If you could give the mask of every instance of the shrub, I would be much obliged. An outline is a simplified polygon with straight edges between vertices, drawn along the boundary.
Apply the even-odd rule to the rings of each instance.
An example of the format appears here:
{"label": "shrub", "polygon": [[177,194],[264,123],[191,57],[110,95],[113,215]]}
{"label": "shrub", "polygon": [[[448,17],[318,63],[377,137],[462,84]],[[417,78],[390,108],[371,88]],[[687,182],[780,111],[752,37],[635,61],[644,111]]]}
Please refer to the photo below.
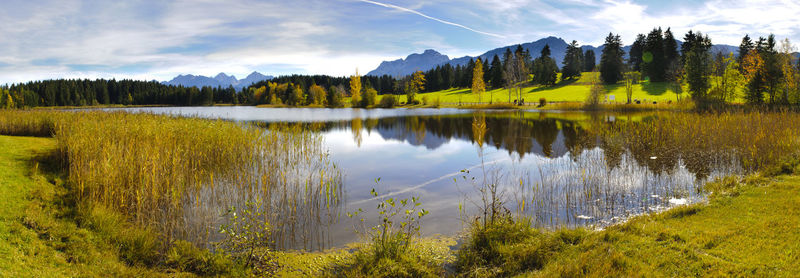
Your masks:
{"label": "shrub", "polygon": [[[357,232],[368,240],[365,248],[360,249],[355,255],[353,263],[348,271],[371,277],[408,277],[431,276],[425,274],[431,271],[426,267],[419,267],[420,263],[412,254],[411,246],[420,229],[420,220],[428,214],[427,210],[419,208],[421,204],[418,197],[397,200],[393,198],[386,198],[380,197],[376,190],[372,188],[371,195],[379,200],[377,207],[379,218],[378,225],[366,228],[364,218],[360,218],[361,230]],[[364,212],[361,208],[347,215],[352,218],[357,217]],[[380,179],[374,180],[377,184]]]}
{"label": "shrub", "polygon": [[437,96],[435,100],[433,101],[432,106],[437,108],[441,106],[441,101],[440,97]]}
{"label": "shrub", "polygon": [[224,255],[219,253],[213,253],[205,249],[201,249],[196,247],[190,242],[179,240],[174,243],[167,253],[165,263],[167,267],[183,272],[190,272],[204,276],[244,276],[242,275],[232,275],[237,273],[245,270]]}
{"label": "shrub", "polygon": [[387,94],[382,97],[380,102],[378,106],[382,108],[392,108],[398,105],[399,103],[397,96],[391,94]]}
{"label": "shrub", "polygon": [[158,234],[148,229],[139,229],[134,228],[130,229],[125,229],[123,233],[117,235],[116,238],[120,248],[120,256],[127,262],[132,265],[154,266],[160,258],[159,250],[161,246],[161,243],[158,237]]}
{"label": "shrub", "polygon": [[377,96],[377,92],[376,90],[372,88],[368,88],[363,95],[361,101],[361,107],[368,108],[366,107],[371,107],[375,105]]}
{"label": "shrub", "polygon": [[539,101],[539,107],[544,107],[547,103],[547,102],[546,98],[540,98]]}

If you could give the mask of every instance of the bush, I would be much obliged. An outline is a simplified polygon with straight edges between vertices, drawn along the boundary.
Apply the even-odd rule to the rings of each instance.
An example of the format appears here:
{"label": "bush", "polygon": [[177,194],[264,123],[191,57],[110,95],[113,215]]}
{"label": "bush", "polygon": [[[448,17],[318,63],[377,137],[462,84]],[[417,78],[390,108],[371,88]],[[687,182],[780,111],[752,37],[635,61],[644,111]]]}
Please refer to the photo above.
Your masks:
{"label": "bush", "polygon": [[540,98],[539,101],[539,107],[542,107],[546,105],[547,103],[547,102],[546,98]]}
{"label": "bush", "polygon": [[329,89],[327,97],[328,97],[327,103],[329,107],[337,108],[344,107],[343,96],[342,90],[336,87],[332,86]]}
{"label": "bush", "polygon": [[[408,277],[435,276],[429,267],[424,266],[414,254],[412,244],[419,235],[420,225],[420,220],[430,212],[418,207],[422,205],[418,197],[407,199],[398,199],[380,197],[376,190],[372,188],[371,195],[379,200],[377,207],[379,218],[378,225],[369,228],[365,227],[365,219],[361,218],[361,231],[356,231],[361,235],[366,238],[368,242],[365,248],[360,249],[354,256],[354,261],[346,272],[348,277],[363,275],[369,277]],[[347,215],[352,218],[357,217],[364,212],[361,208]],[[376,179],[376,184],[381,179]]]}
{"label": "bush", "polygon": [[159,250],[161,245],[158,234],[148,229],[138,229],[132,228],[130,229],[125,229],[123,233],[117,235],[116,240],[119,245],[121,258],[132,265],[154,266],[160,258]]}
{"label": "bush", "polygon": [[398,99],[395,95],[387,94],[382,97],[380,102],[378,106],[382,108],[392,108],[398,105],[399,103]]}
{"label": "bush", "polygon": [[175,242],[166,255],[166,265],[171,268],[183,272],[190,272],[204,276],[222,276],[220,275],[230,276],[237,272],[243,271],[243,268],[236,264],[228,257],[222,254],[216,253],[212,253],[206,249],[199,249],[189,242],[180,240]]}
{"label": "bush", "polygon": [[438,97],[433,101],[432,105],[433,107],[437,107],[437,108],[441,106],[441,101],[440,97]]}
{"label": "bush", "polygon": [[374,106],[376,102],[377,95],[377,91],[375,89],[369,88],[368,88],[362,96],[361,102],[360,106],[365,108]]}

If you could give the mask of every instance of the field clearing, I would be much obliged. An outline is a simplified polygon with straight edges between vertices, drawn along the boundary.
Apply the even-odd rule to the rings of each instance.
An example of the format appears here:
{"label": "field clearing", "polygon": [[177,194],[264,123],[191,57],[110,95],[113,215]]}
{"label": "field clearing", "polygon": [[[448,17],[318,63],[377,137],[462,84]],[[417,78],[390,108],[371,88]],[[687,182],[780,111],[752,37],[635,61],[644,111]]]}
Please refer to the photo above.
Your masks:
{"label": "field clearing", "polygon": [[[544,98],[549,102],[584,102],[589,92],[592,76],[599,74],[584,72],[582,76],[575,80],[560,81],[553,86],[528,85],[523,87],[522,99],[529,105],[538,105],[539,99]],[[452,88],[445,90],[418,94],[417,99],[424,102],[423,99],[427,99],[428,105],[438,99],[444,105],[486,103],[501,103],[513,102],[517,98],[516,93],[509,96],[509,89],[503,88],[488,90],[479,97],[468,88]],[[680,94],[675,93],[673,86],[667,82],[650,82],[646,80],[634,85],[632,100],[640,100],[641,102],[674,103],[680,100],[689,99],[688,87],[684,86]],[[627,102],[627,97],[624,84],[619,83],[611,85],[603,85],[607,94],[606,101],[610,103],[623,104]],[[734,103],[744,103],[742,90]],[[400,102],[407,102],[406,95],[398,95]],[[349,104],[350,98],[346,97],[344,102]],[[378,102],[381,96],[379,94]]]}

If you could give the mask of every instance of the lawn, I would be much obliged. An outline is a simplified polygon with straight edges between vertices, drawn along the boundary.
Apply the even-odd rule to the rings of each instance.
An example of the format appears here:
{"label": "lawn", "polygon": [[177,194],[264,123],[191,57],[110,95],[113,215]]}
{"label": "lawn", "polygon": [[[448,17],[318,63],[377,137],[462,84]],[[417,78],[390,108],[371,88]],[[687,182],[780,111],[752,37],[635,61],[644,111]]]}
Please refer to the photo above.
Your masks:
{"label": "lawn", "polygon": [[[582,77],[576,80],[562,81],[553,86],[528,86],[523,88],[522,98],[529,104],[538,103],[540,98],[544,98],[549,102],[581,102],[585,101],[590,88],[590,78],[593,73],[585,73]],[[668,83],[664,82],[652,83],[645,81],[639,84],[634,85],[633,99],[663,102],[677,100],[679,96],[673,92]],[[419,94],[420,99],[426,97],[431,100],[438,98],[444,103],[460,103],[479,102],[478,96],[472,93],[470,89],[450,89],[441,91]],[[613,85],[604,85],[610,102],[623,103],[627,101],[624,84],[615,84]],[[509,102],[509,90],[501,88],[485,92],[481,97],[480,102],[488,102],[492,99],[496,102]],[[510,100],[518,99],[516,95],[511,95]],[[680,97],[688,97],[685,93]],[[403,97],[400,101],[406,101]]]}
{"label": "lawn", "polygon": [[[584,72],[582,76],[576,80],[559,81],[555,86],[528,85],[523,87],[522,99],[529,105],[537,105],[541,97],[550,102],[584,102],[589,91],[592,77],[599,73]],[[513,102],[517,97],[515,93],[509,97],[509,90],[504,88],[489,90],[483,93],[480,97],[467,88],[452,88],[445,90],[418,94],[416,98],[431,105],[437,98],[444,106],[451,106],[455,104],[488,103],[491,98],[493,103],[502,103]],[[684,86],[680,95],[675,93],[672,86],[667,82],[650,82],[646,80],[634,85],[633,89],[632,100],[638,100],[649,103],[655,102],[660,103],[675,102],[679,99],[689,99],[688,87]],[[624,84],[618,83],[610,85],[603,85],[606,93],[606,102],[620,104],[628,102]],[[406,95],[399,95],[399,102],[407,102]],[[741,90],[735,102],[743,102]],[[349,97],[344,101],[349,104]]]}

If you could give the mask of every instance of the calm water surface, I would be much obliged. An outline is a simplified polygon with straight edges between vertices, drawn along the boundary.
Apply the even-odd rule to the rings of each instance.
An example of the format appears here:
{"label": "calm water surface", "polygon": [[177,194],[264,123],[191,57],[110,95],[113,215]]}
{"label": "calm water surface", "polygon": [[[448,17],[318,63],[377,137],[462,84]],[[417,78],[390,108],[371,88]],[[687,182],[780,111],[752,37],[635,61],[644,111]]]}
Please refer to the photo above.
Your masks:
{"label": "calm water surface", "polygon": [[[298,108],[211,107],[161,107],[106,109],[158,113],[265,123],[313,123],[319,129],[333,161],[343,171],[345,196],[341,213],[362,209],[373,214],[378,201],[371,199],[370,192],[373,187],[385,197],[403,198],[420,195],[425,209],[432,212],[423,219],[423,235],[454,235],[463,230],[462,215],[475,215],[481,199],[476,187],[483,183],[497,183],[507,208],[531,216],[535,225],[541,227],[576,226],[582,225],[601,226],[622,220],[632,215],[666,208],[672,205],[703,200],[700,191],[701,182],[712,177],[741,172],[730,160],[722,158],[712,161],[684,161],[678,157],[662,158],[649,154],[609,148],[586,134],[587,128],[593,124],[619,121],[642,120],[659,115],[630,115],[608,114],[475,111],[452,109],[324,109]],[[325,231],[318,244],[283,242],[283,248],[312,249],[340,246],[359,239],[352,229],[357,221],[341,215],[334,221],[319,221],[318,228]],[[472,124],[476,115],[484,115],[487,129],[483,139],[474,138]],[[367,220],[378,221],[373,215],[367,214]]]}

